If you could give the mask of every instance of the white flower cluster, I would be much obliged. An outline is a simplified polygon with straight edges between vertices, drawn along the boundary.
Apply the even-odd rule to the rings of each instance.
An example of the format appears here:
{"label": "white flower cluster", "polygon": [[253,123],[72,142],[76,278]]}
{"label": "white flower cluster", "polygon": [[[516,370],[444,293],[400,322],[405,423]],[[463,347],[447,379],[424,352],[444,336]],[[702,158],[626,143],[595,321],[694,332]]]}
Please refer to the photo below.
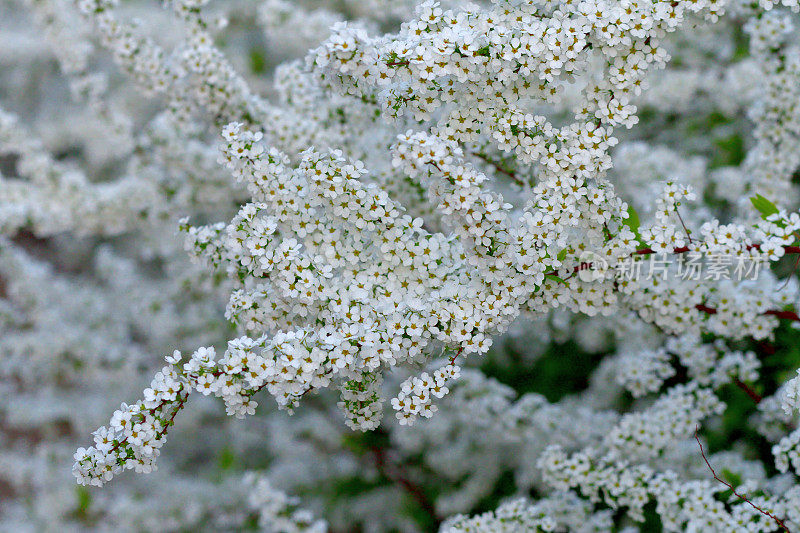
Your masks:
{"label": "white flower cluster", "polygon": [[0,155],[18,157],[16,168],[17,176],[7,177],[0,174],[0,229],[6,234],[12,234],[23,228],[31,228],[39,235],[46,236],[70,229],[79,235],[94,234],[119,234],[137,222],[155,200],[156,195],[149,184],[143,186],[142,181],[132,177],[120,179],[110,183],[94,183],[79,169],[71,167],[53,159],[44,148],[42,142],[20,124],[17,117],[0,109]]}
{"label": "white flower cluster", "polygon": [[446,385],[448,380],[457,379],[460,373],[460,368],[452,363],[434,371],[433,376],[424,373],[418,377],[414,376],[403,382],[400,392],[397,397],[392,400],[392,406],[397,411],[396,415],[401,425],[410,425],[419,415],[429,419],[439,409],[431,403],[433,398],[442,398],[450,391]]}
{"label": "white flower cluster", "polygon": [[703,343],[700,339],[689,335],[668,339],[666,348],[675,356],[693,380],[702,385],[710,385],[718,387],[727,383],[734,379],[738,379],[744,382],[753,382],[758,379],[761,362],[753,351],[744,352],[733,350],[723,342],[719,340],[712,344]]}
{"label": "white flower cluster", "polygon": [[[795,429],[789,435],[783,436],[780,439],[772,448],[772,452],[775,458],[775,465],[778,470],[782,472],[787,472],[791,468],[796,473],[800,473],[800,429]],[[788,381],[782,388],[780,395],[780,406],[788,417],[793,421],[797,419],[796,413],[800,410],[800,370],[798,370],[798,375]]]}
{"label": "white flower cluster", "polygon": [[[778,531],[779,527],[774,520],[754,507],[734,496],[728,505],[715,496],[729,488],[712,480],[693,480],[681,479],[673,470],[656,471],[645,465],[631,464],[625,461],[611,460],[605,457],[595,457],[583,452],[569,456],[555,446],[545,451],[539,462],[549,482],[562,490],[574,487],[586,496],[605,503],[615,509],[626,507],[628,513],[641,520],[644,506],[651,501],[655,501],[657,512],[666,531],[700,530],[713,532],[734,531]],[[800,504],[800,491],[795,487],[782,497],[751,496],[750,501],[760,509],[777,516],[784,516]]]}
{"label": "white flower cluster", "polygon": [[265,531],[271,531],[283,533],[325,533],[328,525],[323,521],[315,518],[310,511],[298,507],[298,498],[291,497],[273,487],[268,480],[253,473],[248,473],[243,482],[251,488],[248,498],[249,505],[258,512],[258,524]]}
{"label": "white flower cluster", "polygon": [[676,184],[669,183],[656,201],[655,222],[652,226],[642,228],[641,233],[644,243],[657,252],[672,252],[677,248],[684,248],[692,239],[688,229],[684,230],[679,228],[675,219],[680,216],[677,209],[682,199],[689,201],[695,200],[696,196],[689,187],[682,187]]}
{"label": "white flower cluster", "polygon": [[[789,45],[795,24],[790,14],[781,9],[758,14],[749,18],[745,28],[750,37],[752,54],[758,60],[759,76],[764,82],[755,106],[751,107],[748,114],[755,126],[754,136],[756,143],[745,159],[742,170],[752,184],[752,190],[776,199],[782,207],[797,196],[789,184],[792,174],[798,163],[797,148],[800,144],[800,132],[797,128],[797,111],[791,102],[800,70],[800,52],[796,45]],[[796,1],[790,0],[784,3],[796,12],[799,6]]]}
{"label": "white flower cluster", "polygon": [[358,378],[345,382],[341,388],[341,400],[337,405],[345,414],[345,422],[350,429],[373,430],[379,427],[383,413],[383,402],[380,389],[383,380],[380,374],[370,373],[365,373]]}
{"label": "white flower cluster", "polygon": [[584,69],[589,55],[596,51],[601,55],[605,71],[604,82],[587,84],[584,102],[576,116],[613,125],[632,125],[637,121],[629,98],[640,91],[644,76],[650,66],[663,67],[666,52],[657,43],[665,32],[673,31],[688,14],[700,12],[713,19],[720,14],[720,5],[715,2],[651,2],[620,5],[589,1],[540,6],[535,3],[499,1],[489,10],[444,11],[434,0],[428,0],[418,7],[416,20],[404,25],[396,36],[372,39],[358,29],[343,26],[310,59],[314,65],[324,68],[325,79],[351,94],[362,95],[375,94],[385,108],[398,114],[408,107],[418,120],[427,120],[440,107],[451,107],[439,121],[441,137],[469,141],[510,127],[514,137],[520,136],[519,154],[537,154],[526,147],[547,133],[534,122],[518,122],[520,101],[532,97],[550,101],[558,92],[559,82]]}
{"label": "white flower cluster", "polygon": [[[297,499],[276,488],[262,474],[254,472],[236,473],[226,476],[223,481],[216,483],[207,480],[186,478],[177,472],[169,472],[169,477],[156,482],[160,491],[155,493],[143,490],[131,498],[106,492],[99,496],[101,506],[108,512],[103,521],[103,527],[128,532],[163,529],[174,530],[189,527],[198,530],[227,530],[252,529],[265,533],[301,532],[320,533],[327,531],[327,524],[322,520],[316,519],[310,511],[299,506]],[[169,494],[169,488],[175,490],[176,494]]]}
{"label": "white flower cluster", "polygon": [[637,459],[656,457],[677,439],[691,433],[701,420],[715,414],[720,414],[726,406],[709,390],[700,388],[693,384],[686,386],[677,386],[670,389],[664,394],[649,408],[623,416],[616,427],[608,434],[605,443],[609,450],[609,454],[618,458]]}
{"label": "white flower cluster", "polygon": [[[125,469],[135,469],[140,472],[151,472],[155,467],[154,462],[165,439],[166,428],[172,420],[174,414],[187,399],[189,384],[172,365],[180,359],[180,352],[168,357],[169,365],[156,375],[151,384],[151,388],[145,390],[145,400],[130,406],[124,404],[114,414],[108,427],[104,426],[93,432],[95,445],[87,449],[79,448],[74,455],[76,460],[74,471],[80,483],[100,486]],[[199,370],[201,364],[211,361],[213,350],[200,349],[191,360],[196,362],[193,366]],[[202,387],[198,372],[197,387]]]}
{"label": "white flower cluster", "polygon": [[658,392],[665,380],[675,375],[675,369],[670,363],[670,356],[664,348],[655,350],[635,351],[626,354],[622,354],[619,360],[620,369],[617,375],[617,382],[631,392],[634,397],[640,397],[649,393]]}
{"label": "white flower cluster", "polygon": [[781,403],[781,407],[787,415],[791,415],[796,411],[800,411],[800,370],[798,370],[798,375],[787,382],[785,391],[784,391]]}
{"label": "white flower cluster", "polygon": [[275,334],[271,339],[262,338],[255,340],[246,337],[230,341],[223,357],[217,360],[214,348],[201,348],[194,352],[189,360],[179,367],[180,351],[166,358],[168,364],[155,376],[148,389],[143,390],[144,399],[130,406],[124,405],[114,413],[109,427],[102,427],[94,433],[95,445],[87,449],[81,448],[75,454],[74,473],[81,483],[101,485],[123,470],[134,469],[139,472],[148,472],[154,469],[160,448],[166,440],[167,429],[186,402],[190,392],[197,391],[206,396],[212,394],[224,400],[227,414],[240,418],[253,414],[258,404],[251,396],[266,386],[282,406],[292,406],[297,399],[312,389],[326,386],[330,381],[328,374],[333,371],[323,365],[325,351],[334,347],[323,340],[301,331]]}
{"label": "white flower cluster", "polygon": [[546,532],[567,530],[585,533],[607,531],[614,525],[609,510],[593,512],[591,505],[577,497],[574,493],[567,492],[555,494],[547,498],[531,503],[523,499],[510,501],[501,505],[495,511],[472,517],[456,516],[450,518],[439,531],[449,533],[461,532],[466,533],[480,532],[503,533]]}
{"label": "white flower cluster", "polygon": [[[783,256],[787,250],[794,254],[800,250],[795,246],[798,216],[777,210],[755,224],[736,223],[723,225],[716,220],[703,223],[698,238],[692,238],[692,231],[683,220],[679,210],[680,200],[694,194],[688,189],[669,183],[657,202],[656,223],[641,229],[642,240],[651,248],[638,249],[636,254],[611,267],[617,269],[620,291],[628,296],[627,303],[645,319],[670,332],[677,333],[707,331],[724,337],[739,338],[750,336],[759,339],[767,338],[777,325],[776,318],[785,304],[795,299],[797,285],[790,279],[785,292],[765,287],[770,283],[778,284],[762,266]],[[711,269],[698,275],[687,275],[703,257],[723,257],[727,261],[717,268],[717,275]],[[754,283],[741,274],[756,268],[760,273],[758,283]],[[739,272],[744,283],[736,283],[723,272]],[[647,259],[656,252],[662,252],[659,260]],[[670,262],[669,255],[674,255],[677,259]]]}

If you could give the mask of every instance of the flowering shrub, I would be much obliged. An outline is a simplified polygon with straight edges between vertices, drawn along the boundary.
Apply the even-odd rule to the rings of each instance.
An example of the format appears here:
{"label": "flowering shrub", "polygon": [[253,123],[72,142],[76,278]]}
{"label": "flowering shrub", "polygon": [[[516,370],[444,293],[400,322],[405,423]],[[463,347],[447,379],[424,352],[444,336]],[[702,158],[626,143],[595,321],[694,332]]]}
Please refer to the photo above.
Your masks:
{"label": "flowering shrub", "polygon": [[508,0],[164,1],[162,11],[150,0],[1,0],[0,5],[0,349],[0,525],[2,530],[526,531],[800,531],[800,283],[800,38],[797,0]]}

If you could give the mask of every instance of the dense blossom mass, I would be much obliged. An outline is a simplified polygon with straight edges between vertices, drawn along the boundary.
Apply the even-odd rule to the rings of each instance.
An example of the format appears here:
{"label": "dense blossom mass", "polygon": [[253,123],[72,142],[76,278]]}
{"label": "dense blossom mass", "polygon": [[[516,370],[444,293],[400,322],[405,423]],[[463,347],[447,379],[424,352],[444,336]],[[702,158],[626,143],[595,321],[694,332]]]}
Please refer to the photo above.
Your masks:
{"label": "dense blossom mass", "polygon": [[446,532],[610,531],[800,532],[800,3],[796,0],[234,0],[146,0],[0,0],[0,522],[0,531],[438,531]]}

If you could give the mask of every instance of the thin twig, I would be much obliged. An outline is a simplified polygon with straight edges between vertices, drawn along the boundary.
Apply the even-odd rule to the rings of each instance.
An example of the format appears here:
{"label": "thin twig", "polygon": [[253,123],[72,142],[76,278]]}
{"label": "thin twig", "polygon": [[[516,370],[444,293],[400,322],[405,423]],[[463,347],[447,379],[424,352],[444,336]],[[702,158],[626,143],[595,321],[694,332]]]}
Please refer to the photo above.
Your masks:
{"label": "thin twig", "polygon": [[790,281],[794,276],[794,275],[797,271],[798,265],[800,265],[800,255],[798,255],[798,256],[793,267],[793,269],[791,273],[787,277],[784,283],[777,290],[777,291],[781,291],[788,285]]}
{"label": "thin twig", "polygon": [[[418,504],[429,516],[436,523],[437,527],[441,524],[441,520],[437,515],[434,505],[425,492],[421,487],[404,475],[399,466],[387,460],[386,448],[378,446],[372,446],[372,451],[378,471],[387,479],[400,485]],[[454,364],[456,359],[463,353],[463,346],[449,358],[450,364]]]}
{"label": "thin twig", "polygon": [[[645,248],[639,249],[634,252],[635,255],[649,255],[659,253],[666,253],[681,254],[691,251],[688,246],[674,248],[671,252],[657,252],[650,248]],[[800,246],[783,246],[784,252],[787,254],[800,254]],[[745,247],[747,250],[760,249],[761,245],[759,244],[752,244]]]}
{"label": "thin twig", "polygon": [[523,181],[517,176],[516,172],[507,169],[495,161],[491,159],[486,155],[475,151],[472,155],[482,160],[490,165],[497,171],[509,177],[516,183],[521,186],[524,185]]}
{"label": "thin twig", "polygon": [[761,395],[756,392],[745,383],[741,381],[738,377],[734,378],[734,383],[750,397],[757,406],[763,399]]}
{"label": "thin twig", "polygon": [[769,315],[774,316],[778,318],[783,319],[794,321],[800,321],[800,317],[797,313],[792,311],[773,310],[769,310],[762,313],[765,315]]}
{"label": "thin twig", "polygon": [[783,521],[769,512],[764,510],[753,503],[747,498],[737,492],[731,484],[718,477],[715,471],[709,462],[706,456],[701,442],[699,438],[699,427],[696,425],[695,438],[700,448],[701,454],[705,462],[712,474],[715,480],[721,483],[730,489],[733,493],[736,496],[747,503],[759,512],[775,521],[779,527],[788,533],[791,533]]}
{"label": "thin twig", "polygon": [[[793,321],[800,322],[800,315],[793,311],[777,310],[768,310],[761,313],[762,315],[773,316],[782,319]],[[715,308],[707,306],[703,304],[698,304],[694,307],[700,311],[712,315],[717,314],[718,310]]]}
{"label": "thin twig", "polygon": [[454,364],[456,359],[462,354],[464,348],[463,347],[460,347],[456,353],[450,357],[450,364]]}
{"label": "thin twig", "polygon": [[[774,316],[778,318],[793,321],[800,321],[800,315],[793,311],[777,310],[767,310],[762,313],[763,315]],[[702,304],[698,304],[694,307],[700,311],[712,315],[717,314],[717,309]]]}
{"label": "thin twig", "polygon": [[386,451],[383,447],[375,446],[372,449],[375,460],[377,470],[387,479],[400,485],[417,503],[430,517],[437,524],[437,530],[441,520],[436,513],[435,507],[422,488],[405,476],[397,465],[393,465],[387,460]]}
{"label": "thin twig", "polygon": [[162,429],[156,434],[155,440],[161,440],[166,433],[169,427],[174,424],[174,420],[178,412],[183,408],[185,404],[188,399],[189,394],[188,393],[178,400],[174,410]]}
{"label": "thin twig", "polygon": [[[657,252],[650,248],[644,248],[638,249],[630,255],[651,255],[661,253],[682,254],[690,251],[690,247],[678,247],[669,252]],[[783,246],[785,254],[796,254],[800,255],[800,246]],[[581,263],[580,266],[576,266],[574,269],[574,273],[592,267],[593,263]],[[747,250],[757,249],[761,248],[759,244],[747,245]],[[545,273],[545,275],[556,275],[556,271],[550,271]]]}
{"label": "thin twig", "polygon": [[681,216],[677,207],[676,205],[675,212],[686,234],[688,240],[690,244],[694,241],[693,240],[691,236],[691,232],[688,229]]}

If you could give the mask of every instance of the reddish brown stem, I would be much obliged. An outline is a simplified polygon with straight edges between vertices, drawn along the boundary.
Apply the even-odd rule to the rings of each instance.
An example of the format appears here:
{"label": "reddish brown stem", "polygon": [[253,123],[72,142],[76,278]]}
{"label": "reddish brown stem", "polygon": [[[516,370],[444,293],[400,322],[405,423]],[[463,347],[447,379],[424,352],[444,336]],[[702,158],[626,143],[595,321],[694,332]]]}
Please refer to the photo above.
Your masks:
{"label": "reddish brown stem", "polygon": [[174,422],[174,420],[177,414],[184,406],[188,398],[188,393],[184,396],[178,401],[173,412],[164,426],[156,435],[156,440],[160,440],[166,433],[168,429]]}
{"label": "reddish brown stem", "polygon": [[435,508],[433,504],[421,487],[406,477],[398,467],[387,460],[385,449],[376,446],[372,448],[373,454],[375,459],[376,467],[381,474],[389,480],[400,485],[403,489],[430,517],[435,522],[437,526],[441,523],[441,519],[437,516]]}
{"label": "reddish brown stem", "polygon": [[[162,429],[155,435],[155,440],[161,440],[166,433],[170,425],[172,425],[177,414],[183,407],[188,398],[188,392],[186,395],[176,401],[176,405],[175,409]],[[117,451],[122,447],[127,446],[128,442],[126,437],[111,447],[106,455],[117,455]],[[152,409],[148,409],[149,413],[153,415],[164,407],[168,403],[172,403],[167,400],[162,400],[159,405]]]}
{"label": "reddish brown stem", "polygon": [[[371,449],[374,457],[377,470],[387,479],[401,486],[404,491],[422,508],[437,525],[437,530],[442,520],[437,515],[434,504],[428,497],[424,490],[417,484],[409,479],[401,470],[398,465],[391,462],[387,459],[386,449],[378,446],[373,446]],[[454,364],[456,359],[463,353],[463,346],[457,352],[450,357],[450,364]]]}
{"label": "reddish brown stem", "polygon": [[680,214],[676,206],[675,211],[675,212],[678,218],[685,233],[690,244],[693,242],[690,231],[688,229],[683,219]]}
{"label": "reddish brown stem", "polygon": [[707,313],[707,314],[712,315],[717,314],[717,309],[709,307],[703,304],[698,304],[694,307],[699,311]]}
{"label": "reddish brown stem", "polygon": [[[640,255],[648,255],[658,253],[663,253],[682,254],[690,251],[690,247],[678,247],[669,252],[657,252],[650,248],[644,248],[636,250],[633,254]],[[784,252],[787,254],[800,254],[800,246],[783,246]],[[760,249],[760,244],[753,244],[746,247],[747,250]]]}
{"label": "reddish brown stem", "polygon": [[[767,310],[762,313],[763,315],[774,316],[781,319],[800,322],[800,317],[795,311],[775,310]],[[702,304],[697,304],[695,308],[702,312],[712,315],[717,314],[717,309]]]}
{"label": "reddish brown stem", "polygon": [[787,533],[791,533],[783,521],[769,512],[764,510],[750,501],[748,498],[738,493],[732,485],[718,477],[715,471],[709,462],[706,456],[701,442],[699,438],[699,427],[696,427],[695,438],[700,448],[701,454],[707,466],[711,472],[715,480],[721,483],[730,489],[734,495],[743,501],[746,502],[760,513],[770,518],[776,522],[777,525]]}
{"label": "reddish brown stem", "polygon": [[524,185],[523,181],[517,176],[516,172],[508,170],[503,167],[498,163],[494,161],[489,158],[485,154],[477,153],[473,153],[472,155],[482,160],[492,166],[496,170],[501,173],[509,177],[516,183],[521,186]]}
{"label": "reddish brown stem", "polygon": [[454,364],[456,359],[462,354],[464,348],[462,347],[460,347],[456,353],[450,357],[450,364]]}
{"label": "reddish brown stem", "polygon": [[777,318],[784,319],[794,321],[800,321],[800,316],[795,312],[791,311],[769,310],[762,313],[766,315],[776,316]]}
{"label": "reddish brown stem", "polygon": [[734,378],[734,383],[742,390],[751,398],[755,404],[759,404],[763,399],[761,395],[756,392],[745,383],[738,378]]}

